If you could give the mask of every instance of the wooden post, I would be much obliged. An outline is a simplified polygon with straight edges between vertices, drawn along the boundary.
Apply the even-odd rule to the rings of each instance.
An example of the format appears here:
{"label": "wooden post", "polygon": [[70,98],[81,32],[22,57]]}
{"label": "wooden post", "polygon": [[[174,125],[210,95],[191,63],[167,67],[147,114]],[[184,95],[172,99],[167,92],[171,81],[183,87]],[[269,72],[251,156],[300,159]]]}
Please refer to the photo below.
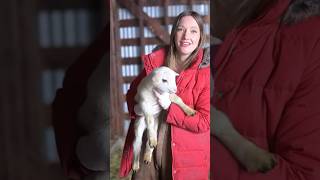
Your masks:
{"label": "wooden post", "polygon": [[42,114],[43,110],[41,106],[39,85],[40,81],[41,63],[37,51],[36,36],[35,38],[36,26],[35,1],[21,0],[12,0],[10,1],[1,1],[0,12],[0,21],[1,25],[0,34],[0,60],[0,90],[1,94],[0,103],[0,140],[1,144],[0,157],[0,179],[11,180],[39,180],[46,179],[45,174],[46,171],[44,161],[42,149],[43,133],[44,120]]}
{"label": "wooden post", "polygon": [[[145,51],[143,47],[145,46],[144,30],[144,26],[143,13],[142,15],[143,11],[142,10],[140,11],[139,12],[140,15],[138,16],[139,22],[139,29],[140,35],[139,39],[140,43],[139,42],[140,46],[140,55],[146,54],[145,53]],[[145,1],[143,0],[138,0],[138,6],[141,10]]]}
{"label": "wooden post", "polygon": [[120,45],[120,38],[118,30],[119,29],[118,20],[118,14],[117,12],[118,8],[116,0],[112,0],[110,11],[110,36],[111,40],[110,49],[110,59],[111,57],[110,66],[110,114],[111,140],[113,140],[120,136],[123,136],[123,102],[124,102],[122,90],[122,82],[123,82],[121,74],[121,68]]}

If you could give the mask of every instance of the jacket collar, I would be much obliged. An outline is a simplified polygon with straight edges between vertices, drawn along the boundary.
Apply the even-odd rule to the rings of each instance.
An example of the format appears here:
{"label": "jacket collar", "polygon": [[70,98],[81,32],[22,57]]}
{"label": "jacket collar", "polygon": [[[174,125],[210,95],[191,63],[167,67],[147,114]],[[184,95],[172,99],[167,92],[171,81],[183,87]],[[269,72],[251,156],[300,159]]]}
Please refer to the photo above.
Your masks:
{"label": "jacket collar", "polygon": [[[142,58],[145,70],[146,70],[147,74],[148,74],[154,69],[163,65],[164,65],[165,61],[167,55],[168,47],[163,47],[165,48],[162,48],[149,54],[143,56]],[[200,64],[202,60],[203,54],[203,50],[201,47],[197,55],[189,67],[188,70],[194,69],[198,69]]]}

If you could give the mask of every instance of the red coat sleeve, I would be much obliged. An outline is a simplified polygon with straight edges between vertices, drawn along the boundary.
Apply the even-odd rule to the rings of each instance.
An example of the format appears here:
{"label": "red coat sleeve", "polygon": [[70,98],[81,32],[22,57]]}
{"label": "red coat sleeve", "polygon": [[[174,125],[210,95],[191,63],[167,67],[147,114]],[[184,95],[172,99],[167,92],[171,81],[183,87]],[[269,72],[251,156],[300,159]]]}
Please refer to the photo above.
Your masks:
{"label": "red coat sleeve", "polygon": [[63,87],[57,91],[51,107],[52,109],[52,123],[54,128],[58,154],[59,156],[63,172],[69,179],[80,179],[93,172],[83,166],[76,155],[75,150],[77,142],[83,134],[82,130],[77,125],[77,114],[79,109],[86,97],[86,90],[87,82],[92,73],[101,61],[102,57],[106,54],[107,45],[106,41],[107,35],[107,28],[105,28],[90,45],[76,60],[67,70],[64,78]]}
{"label": "red coat sleeve", "polygon": [[299,84],[294,94],[285,107],[282,116],[281,121],[277,129],[273,144],[276,157],[278,163],[276,167],[268,173],[264,174],[259,173],[252,175],[250,179],[269,180],[320,180],[320,96],[320,42],[318,38],[318,43],[308,50],[313,50],[312,55],[304,57],[304,61],[307,61]]}
{"label": "red coat sleeve", "polygon": [[141,73],[136,77],[130,85],[130,87],[126,95],[126,98],[130,119],[135,119],[136,117],[136,115],[134,111],[134,106],[136,103],[134,99],[135,96],[137,92],[137,88],[142,79],[146,76],[146,71],[143,69]]}
{"label": "red coat sleeve", "polygon": [[197,100],[195,104],[194,108],[197,112],[195,116],[187,116],[179,106],[173,103],[171,104],[169,108],[169,112],[174,112],[172,113],[168,113],[168,115],[167,122],[171,124],[185,129],[196,133],[201,133],[206,132],[210,130],[210,72],[208,67],[208,73],[204,73],[202,81],[206,82],[204,88],[199,92]]}

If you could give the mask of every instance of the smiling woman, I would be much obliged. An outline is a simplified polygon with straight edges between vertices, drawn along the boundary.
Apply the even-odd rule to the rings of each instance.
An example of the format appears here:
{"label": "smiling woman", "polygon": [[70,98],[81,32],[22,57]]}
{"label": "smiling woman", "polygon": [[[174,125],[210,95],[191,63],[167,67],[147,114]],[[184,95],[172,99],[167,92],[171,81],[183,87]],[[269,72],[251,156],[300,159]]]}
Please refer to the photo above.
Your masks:
{"label": "smiling woman", "polygon": [[131,83],[130,88],[126,96],[129,112],[131,119],[130,126],[127,134],[126,141],[123,152],[120,170],[120,176],[127,176],[131,170],[133,157],[132,147],[134,136],[134,123],[137,118],[134,108],[136,103],[134,99],[137,92],[137,88],[143,78],[148,75],[156,68],[164,65],[179,73],[177,80],[177,90],[176,94],[189,106],[196,110],[195,116],[187,116],[181,108],[169,99],[162,99],[159,97],[158,101],[164,101],[169,102],[168,109],[161,112],[159,117],[158,144],[153,152],[153,159],[149,164],[145,164],[140,158],[140,169],[132,175],[132,179],[147,180],[157,180],[186,179],[191,180],[208,179],[210,158],[210,119],[209,115],[210,105],[210,85],[209,81],[210,75],[209,62],[205,55],[206,51],[202,48],[204,41],[203,22],[200,15],[193,11],[183,11],[176,19],[171,32],[169,47],[162,48],[142,57],[145,68],[135,80]]}
{"label": "smiling woman", "polygon": [[166,60],[167,66],[179,73],[183,69],[189,66],[197,54],[200,47],[202,47],[204,42],[203,21],[200,15],[195,12],[191,11],[185,11],[178,16],[175,23],[172,29],[170,40],[170,49]]}
{"label": "smiling woman", "polygon": [[177,29],[175,43],[177,49],[180,55],[180,59],[181,61],[185,61],[188,57],[198,45],[200,38],[200,30],[198,25],[194,18],[190,16],[186,16],[182,18],[181,17],[181,21]]}

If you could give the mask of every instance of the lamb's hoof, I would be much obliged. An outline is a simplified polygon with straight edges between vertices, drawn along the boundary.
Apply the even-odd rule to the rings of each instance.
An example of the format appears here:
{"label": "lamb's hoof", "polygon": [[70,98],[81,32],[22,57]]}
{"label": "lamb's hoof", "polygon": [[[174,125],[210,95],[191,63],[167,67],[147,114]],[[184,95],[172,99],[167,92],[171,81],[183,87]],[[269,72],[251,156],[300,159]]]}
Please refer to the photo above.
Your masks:
{"label": "lamb's hoof", "polygon": [[266,173],[271,170],[275,167],[277,163],[273,156],[270,155],[269,157],[265,157],[264,161],[263,159],[264,162],[260,164],[259,169],[258,167],[258,171],[262,173]]}
{"label": "lamb's hoof", "polygon": [[266,173],[274,168],[274,165],[275,167],[277,163],[276,162],[273,158],[272,160],[270,160],[269,164],[262,165],[259,169],[258,171],[262,173]]}
{"label": "lamb's hoof", "polygon": [[245,165],[248,172],[257,172],[265,173],[271,170],[275,167],[277,163],[275,159],[271,153],[263,151],[257,151],[255,152],[251,152],[251,154],[247,156],[247,164]]}
{"label": "lamb's hoof", "polygon": [[144,156],[144,163],[148,164],[151,163],[152,158],[152,154],[148,153],[145,153]]}
{"label": "lamb's hoof", "polygon": [[196,113],[196,111],[192,109],[188,109],[186,112],[187,115],[190,116],[194,116]]}
{"label": "lamb's hoof", "polygon": [[153,138],[150,138],[149,142],[149,146],[152,148],[155,148],[157,145],[157,139]]}
{"label": "lamb's hoof", "polygon": [[133,173],[137,172],[139,169],[139,163],[138,162],[134,162],[133,166],[132,167]]}

